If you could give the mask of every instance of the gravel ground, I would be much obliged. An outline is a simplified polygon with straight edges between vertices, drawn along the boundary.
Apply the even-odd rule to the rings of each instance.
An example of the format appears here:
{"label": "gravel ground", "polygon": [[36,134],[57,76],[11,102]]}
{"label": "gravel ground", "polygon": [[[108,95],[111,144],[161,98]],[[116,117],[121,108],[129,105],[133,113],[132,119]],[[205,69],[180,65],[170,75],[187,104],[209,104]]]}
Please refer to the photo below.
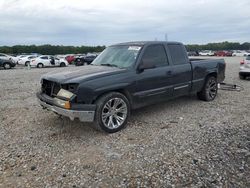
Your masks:
{"label": "gravel ground", "polygon": [[60,68],[53,68],[35,69],[17,68],[10,70],[0,70],[0,183],[0,187],[250,187],[250,117],[249,113],[250,99],[250,93],[249,80],[240,81],[238,77],[239,61],[243,58],[235,57],[224,58],[227,63],[226,82],[240,84],[246,89],[241,92],[220,91],[215,101],[209,103],[197,100],[195,96],[184,97],[163,103],[147,107],[134,111],[126,129],[114,134],[107,134],[99,132],[92,128],[90,124],[84,124],[77,121],[72,122],[66,118],[60,118],[51,112],[43,110],[37,103],[35,94],[39,87],[39,78],[43,74]]}

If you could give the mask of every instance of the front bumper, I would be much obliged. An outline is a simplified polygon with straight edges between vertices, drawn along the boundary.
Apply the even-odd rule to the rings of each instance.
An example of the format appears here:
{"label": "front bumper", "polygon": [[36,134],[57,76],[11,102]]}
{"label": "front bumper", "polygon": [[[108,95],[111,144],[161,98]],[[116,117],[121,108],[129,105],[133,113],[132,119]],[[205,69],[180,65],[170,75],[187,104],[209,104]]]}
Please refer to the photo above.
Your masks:
{"label": "front bumper", "polygon": [[60,115],[65,116],[69,118],[73,121],[74,119],[78,119],[82,122],[92,122],[94,121],[96,105],[90,104],[72,104],[72,106],[70,110],[69,109],[65,109],[61,107],[57,106],[53,98],[43,93],[39,92],[37,94],[38,101],[43,108],[54,112]]}

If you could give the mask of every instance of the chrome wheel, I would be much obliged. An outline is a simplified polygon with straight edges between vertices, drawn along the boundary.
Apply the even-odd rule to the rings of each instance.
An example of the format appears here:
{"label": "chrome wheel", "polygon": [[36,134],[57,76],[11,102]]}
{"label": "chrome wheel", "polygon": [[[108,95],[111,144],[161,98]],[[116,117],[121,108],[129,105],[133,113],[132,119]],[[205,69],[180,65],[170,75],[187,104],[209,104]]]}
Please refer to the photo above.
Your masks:
{"label": "chrome wheel", "polygon": [[211,79],[210,79],[208,83],[208,94],[211,99],[214,99],[216,97],[217,93],[217,82],[215,80]]}
{"label": "chrome wheel", "polygon": [[123,124],[127,117],[128,112],[128,108],[126,103],[123,99],[119,98],[112,98],[106,102],[102,110],[101,119],[102,117],[102,122],[107,128],[111,129],[115,129],[119,127]]}

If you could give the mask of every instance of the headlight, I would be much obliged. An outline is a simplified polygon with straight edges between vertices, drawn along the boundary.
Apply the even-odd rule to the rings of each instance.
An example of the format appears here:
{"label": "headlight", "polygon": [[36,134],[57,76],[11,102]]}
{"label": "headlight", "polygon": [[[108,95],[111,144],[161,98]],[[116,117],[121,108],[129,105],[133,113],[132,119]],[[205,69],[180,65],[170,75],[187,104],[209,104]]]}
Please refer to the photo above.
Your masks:
{"label": "headlight", "polygon": [[58,93],[57,92],[57,96],[62,97],[68,99],[69,99],[75,94],[71,92],[64,89],[60,89]]}
{"label": "headlight", "polygon": [[69,109],[71,108],[71,105],[69,101],[65,101],[57,98],[54,98],[54,102],[58,105],[64,108]]}

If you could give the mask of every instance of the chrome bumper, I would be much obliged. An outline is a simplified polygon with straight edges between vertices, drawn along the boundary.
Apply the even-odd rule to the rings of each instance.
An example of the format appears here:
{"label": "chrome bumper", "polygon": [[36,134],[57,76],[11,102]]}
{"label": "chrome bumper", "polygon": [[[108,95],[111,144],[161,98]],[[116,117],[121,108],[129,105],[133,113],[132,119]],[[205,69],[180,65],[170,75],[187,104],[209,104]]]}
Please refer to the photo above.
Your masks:
{"label": "chrome bumper", "polygon": [[55,106],[54,106],[42,101],[43,100],[38,99],[38,101],[43,108],[47,109],[56,113],[60,115],[68,117],[73,121],[74,119],[78,119],[82,122],[92,122],[94,121],[95,111],[87,111],[73,110],[69,110],[65,109]]}

